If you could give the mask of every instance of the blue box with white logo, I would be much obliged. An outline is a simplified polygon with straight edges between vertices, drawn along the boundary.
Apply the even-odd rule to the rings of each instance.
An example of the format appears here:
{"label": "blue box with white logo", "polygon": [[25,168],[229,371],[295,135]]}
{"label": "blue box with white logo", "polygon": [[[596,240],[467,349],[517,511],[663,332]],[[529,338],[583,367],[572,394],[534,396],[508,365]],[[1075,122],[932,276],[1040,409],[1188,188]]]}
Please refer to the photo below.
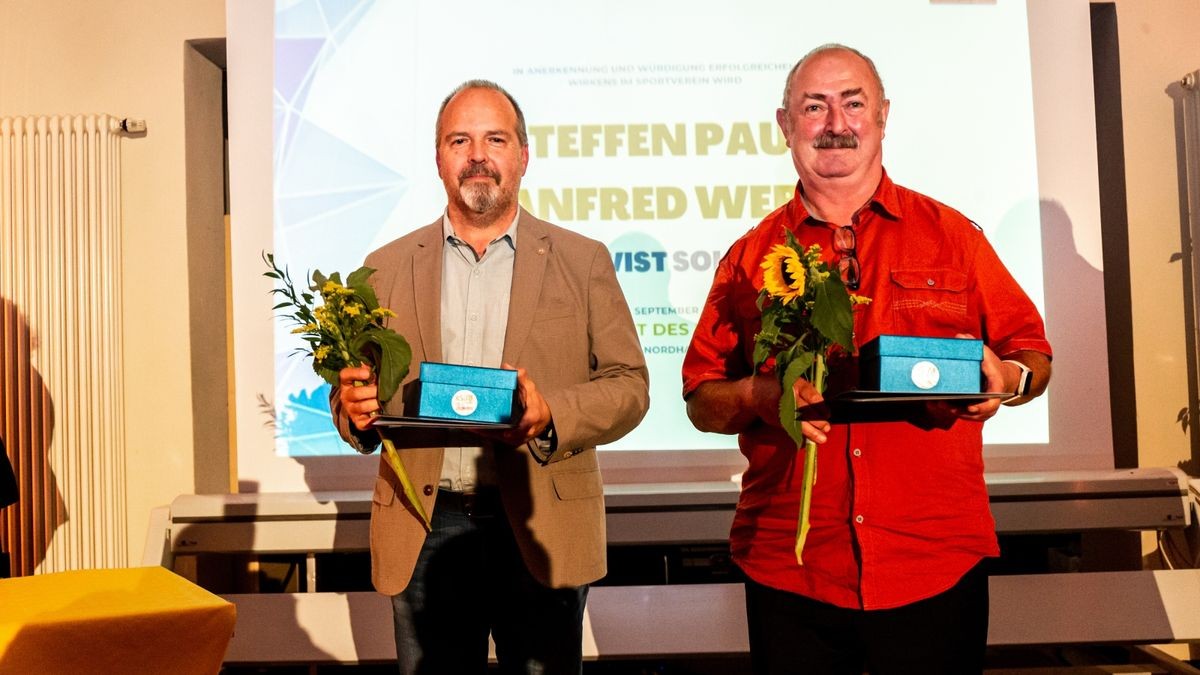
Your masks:
{"label": "blue box with white logo", "polygon": [[428,418],[506,424],[514,421],[516,407],[517,371],[511,370],[429,362],[421,362],[419,366],[416,416]]}
{"label": "blue box with white logo", "polygon": [[938,338],[889,335],[881,335],[861,347],[859,354],[860,376],[860,389],[877,391],[940,394],[978,393],[982,391],[981,363],[983,356],[983,342],[977,339]]}

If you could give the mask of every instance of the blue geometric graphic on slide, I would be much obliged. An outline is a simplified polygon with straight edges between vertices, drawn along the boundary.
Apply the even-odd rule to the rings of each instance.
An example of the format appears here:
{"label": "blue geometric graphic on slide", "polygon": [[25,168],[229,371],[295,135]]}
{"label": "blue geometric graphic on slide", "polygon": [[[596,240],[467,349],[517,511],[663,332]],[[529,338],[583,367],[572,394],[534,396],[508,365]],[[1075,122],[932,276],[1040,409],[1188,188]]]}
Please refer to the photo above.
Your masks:
{"label": "blue geometric graphic on slide", "polygon": [[[322,75],[322,69],[330,66],[375,4],[374,0],[277,0],[275,7],[275,65],[273,95],[274,135],[274,251],[278,260],[289,267],[298,286],[313,269],[347,273],[357,266],[405,192],[409,181],[380,158],[372,155],[373,149],[349,140],[363,136],[343,115],[329,114],[331,105],[355,106],[355,92],[381,83]],[[302,344],[287,329],[275,332],[277,451],[293,456],[353,453],[336,435],[327,410],[328,386],[315,375],[306,359],[284,357]],[[309,98],[315,85],[320,88],[319,101]]]}

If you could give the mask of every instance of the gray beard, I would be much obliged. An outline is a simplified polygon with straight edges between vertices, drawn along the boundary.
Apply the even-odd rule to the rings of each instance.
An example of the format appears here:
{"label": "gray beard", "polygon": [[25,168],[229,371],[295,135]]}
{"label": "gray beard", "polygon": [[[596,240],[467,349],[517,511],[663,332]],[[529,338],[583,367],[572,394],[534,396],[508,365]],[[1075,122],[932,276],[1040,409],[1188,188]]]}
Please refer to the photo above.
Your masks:
{"label": "gray beard", "polygon": [[500,186],[476,183],[470,183],[462,187],[461,194],[466,205],[477,214],[484,214],[491,210],[500,202],[503,195],[499,187]]}

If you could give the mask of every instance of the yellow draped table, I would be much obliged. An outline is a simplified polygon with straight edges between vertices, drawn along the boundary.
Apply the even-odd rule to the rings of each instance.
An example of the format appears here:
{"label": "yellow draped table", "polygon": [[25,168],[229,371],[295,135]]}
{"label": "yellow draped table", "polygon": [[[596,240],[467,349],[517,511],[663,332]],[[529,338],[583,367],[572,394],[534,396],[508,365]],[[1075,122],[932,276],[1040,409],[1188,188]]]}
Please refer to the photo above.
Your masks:
{"label": "yellow draped table", "polygon": [[0,580],[0,674],[130,673],[211,674],[219,671],[236,620],[235,606],[162,567],[143,568],[76,571]]}

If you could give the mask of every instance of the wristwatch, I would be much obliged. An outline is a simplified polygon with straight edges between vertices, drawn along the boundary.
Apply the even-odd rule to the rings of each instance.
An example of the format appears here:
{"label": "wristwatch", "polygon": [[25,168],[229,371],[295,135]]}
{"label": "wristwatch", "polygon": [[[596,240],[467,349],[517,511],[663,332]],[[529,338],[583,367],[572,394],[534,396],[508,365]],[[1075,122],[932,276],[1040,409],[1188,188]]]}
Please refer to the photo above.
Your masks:
{"label": "wristwatch", "polygon": [[1030,393],[1032,388],[1033,374],[1031,369],[1023,363],[1019,361],[1005,358],[1004,363],[1010,363],[1016,366],[1020,372],[1017,384],[1013,394],[1014,398],[1027,397]]}

